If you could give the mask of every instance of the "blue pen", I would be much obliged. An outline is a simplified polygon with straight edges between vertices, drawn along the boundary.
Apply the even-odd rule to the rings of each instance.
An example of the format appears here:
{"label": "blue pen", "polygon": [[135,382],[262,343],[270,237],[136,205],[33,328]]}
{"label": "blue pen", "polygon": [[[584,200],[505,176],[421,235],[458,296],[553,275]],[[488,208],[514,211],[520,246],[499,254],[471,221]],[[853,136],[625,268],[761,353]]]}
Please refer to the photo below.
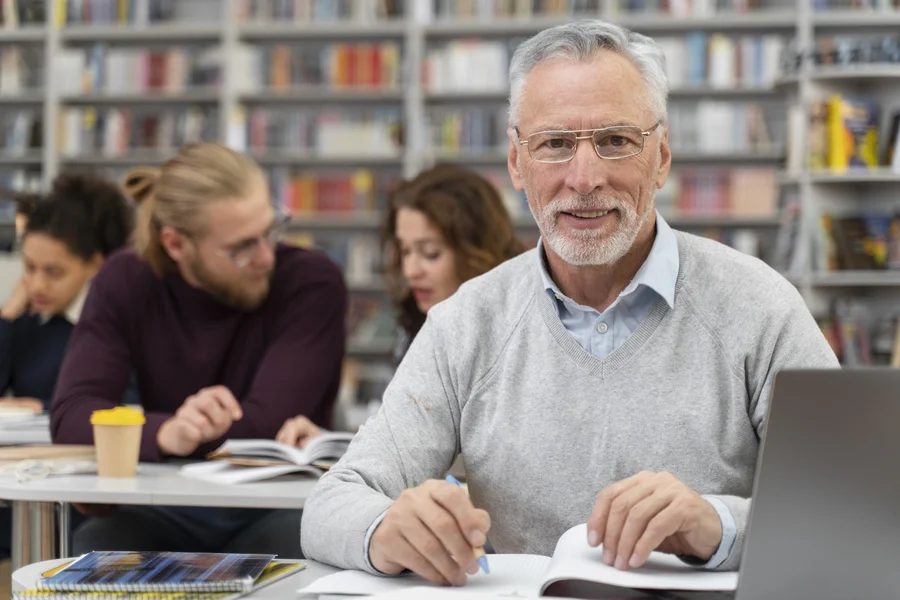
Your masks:
{"label": "blue pen", "polygon": [[[487,574],[490,572],[486,556],[483,547],[475,548],[475,554],[477,558],[477,562],[483,571]],[[459,487],[463,486],[456,478],[451,475],[447,475],[444,480]]]}

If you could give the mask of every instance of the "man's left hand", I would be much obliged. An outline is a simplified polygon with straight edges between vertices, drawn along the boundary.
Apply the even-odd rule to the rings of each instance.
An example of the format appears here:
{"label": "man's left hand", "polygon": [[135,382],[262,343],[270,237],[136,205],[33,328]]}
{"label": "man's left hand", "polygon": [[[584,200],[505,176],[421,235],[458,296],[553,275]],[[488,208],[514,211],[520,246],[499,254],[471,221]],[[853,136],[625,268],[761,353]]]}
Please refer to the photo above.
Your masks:
{"label": "man's left hand", "polygon": [[708,561],[719,547],[722,539],[722,527],[720,518],[714,507],[698,494],[669,473],[642,472],[634,476],[611,485],[600,492],[591,515],[587,522],[588,542],[593,548],[603,544],[603,562],[620,570],[638,567],[644,564],[654,550],[673,554],[694,556]]}

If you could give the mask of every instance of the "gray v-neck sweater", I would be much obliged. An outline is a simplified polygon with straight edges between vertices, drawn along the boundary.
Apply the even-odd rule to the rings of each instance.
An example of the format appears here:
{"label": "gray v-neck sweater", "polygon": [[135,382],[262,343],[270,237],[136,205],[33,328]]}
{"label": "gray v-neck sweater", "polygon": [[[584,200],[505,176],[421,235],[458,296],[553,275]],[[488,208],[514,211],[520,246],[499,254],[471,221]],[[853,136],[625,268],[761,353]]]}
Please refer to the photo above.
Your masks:
{"label": "gray v-neck sweater", "polygon": [[643,470],[668,471],[699,493],[719,497],[735,515],[739,535],[722,569],[737,569],[747,519],[754,472],[775,372],[787,368],[837,368],[837,360],[796,289],[763,262],[706,239],[676,231],[681,261],[672,310],[661,298],[635,332],[616,350],[602,360],[586,352],[564,327],[540,280],[532,250],[463,285],[453,297],[433,308],[387,390],[381,410],[361,430],[344,458],[321,479],[305,506],[301,532],[303,552],[309,558],[346,568],[366,569],[364,541],[367,529],[404,489],[444,475],[459,452],[463,455],[472,502],[492,515],[489,537],[497,552],[551,554],[561,533],[588,518],[599,490]]}

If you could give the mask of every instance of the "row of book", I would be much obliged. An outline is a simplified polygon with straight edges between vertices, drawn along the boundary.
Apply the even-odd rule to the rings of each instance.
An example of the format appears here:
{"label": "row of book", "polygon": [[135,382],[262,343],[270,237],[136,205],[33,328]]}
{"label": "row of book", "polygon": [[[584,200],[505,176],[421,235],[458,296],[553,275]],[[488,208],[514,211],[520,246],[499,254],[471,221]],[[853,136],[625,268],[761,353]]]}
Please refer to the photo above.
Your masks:
{"label": "row of book", "polygon": [[888,167],[900,173],[900,109],[895,109],[890,116],[888,130],[883,134],[879,131],[880,113],[879,104],[871,98],[834,94],[826,101],[816,101],[811,104],[809,112],[808,145],[808,165],[810,169],[829,169],[839,172],[855,169],[871,169],[881,167]]}
{"label": "row of book", "polygon": [[43,83],[43,62],[42,58],[43,52],[38,48],[14,45],[0,46],[0,96],[13,96],[27,91],[41,88]]}
{"label": "row of book", "polygon": [[428,110],[431,147],[445,154],[452,154],[460,150],[473,150],[487,153],[494,152],[505,152],[508,144],[507,129],[507,118],[505,109],[475,106],[467,109],[436,107]]}
{"label": "row of book", "polygon": [[319,46],[278,44],[252,47],[246,45],[243,51],[248,53],[249,67],[244,72],[249,74],[247,85],[241,86],[250,89],[265,89],[277,91],[306,86],[325,86],[335,88],[397,88],[400,84],[402,67],[400,45],[394,42],[376,43],[342,43]]}
{"label": "row of book", "polygon": [[0,132],[1,136],[0,145],[4,156],[14,156],[21,155],[42,147],[42,116],[39,110],[20,109],[22,110],[6,110],[0,111]]}
{"label": "row of book", "polygon": [[[360,234],[340,234],[330,233],[322,235],[299,231],[290,236],[287,241],[305,247],[312,247],[323,251],[337,264],[341,267],[346,283],[351,287],[383,283],[384,261],[379,232]],[[351,322],[348,328],[348,337],[354,335],[356,329]]]}
{"label": "row of book", "polygon": [[832,304],[827,314],[817,319],[819,326],[841,363],[845,367],[886,366],[900,367],[900,314],[894,300],[878,301],[870,298],[862,299],[837,298]]}
{"label": "row of book", "polygon": [[883,10],[895,10],[900,9],[900,0],[812,0],[812,8],[817,11],[838,10],[858,10],[862,11]]}
{"label": "row of book", "polygon": [[385,210],[388,191],[395,185],[398,179],[398,173],[378,172],[367,169],[359,169],[348,172],[325,172],[286,167],[273,167],[268,172],[272,199],[283,209],[296,216],[301,223],[304,216],[325,213],[348,213],[365,214],[380,213]]}
{"label": "row of book", "polygon": [[[728,153],[739,152],[768,151],[784,147],[784,107],[777,104],[771,105],[754,102],[735,102],[711,100],[701,100],[694,103],[670,103],[668,112],[669,140],[671,146],[679,151],[722,152]],[[677,152],[673,151],[673,160],[678,161]]]}
{"label": "row of book", "polygon": [[392,157],[399,156],[402,141],[400,111],[392,108],[376,109],[365,108],[357,110],[325,109],[318,110],[286,107],[253,108],[246,117],[242,139],[235,139],[231,142],[241,149],[256,152],[264,152],[270,150],[315,154],[321,156],[377,156]]}
{"label": "row of book", "polygon": [[668,15],[676,17],[701,17],[724,13],[743,13],[774,8],[793,8],[788,0],[773,1],[751,0],[432,0],[432,15],[438,19],[513,18],[524,19],[541,16],[595,16],[642,13]]}
{"label": "row of book", "polygon": [[191,89],[216,87],[221,81],[222,56],[220,48],[213,46],[182,46],[149,48],[111,47],[103,43],[97,43],[88,48],[64,48],[55,58],[54,70],[60,92],[64,95],[73,95],[85,93],[151,93],[178,94]]}
{"label": "row of book", "polygon": [[506,90],[510,57],[514,49],[521,40],[517,39],[506,41],[467,39],[459,39],[448,43],[441,47],[430,48],[426,53],[421,74],[423,89],[432,92],[501,92]]}
{"label": "row of book", "polygon": [[781,62],[786,40],[777,34],[732,36],[718,33],[693,32],[686,37],[675,38],[665,37],[655,38],[664,51],[670,89],[704,86],[720,89],[739,87],[753,88],[770,87],[781,73]]}
{"label": "row of book", "polygon": [[659,210],[669,215],[677,217],[774,217],[778,211],[778,184],[775,170],[770,168],[737,168],[728,170],[716,169],[682,169],[672,173],[663,189],[658,191],[656,199]]}
{"label": "row of book", "polygon": [[242,21],[261,20],[269,20],[303,22],[314,22],[347,21],[366,22],[382,19],[391,19],[403,17],[403,0],[238,0],[236,10],[237,18]]}
{"label": "row of book", "polygon": [[186,144],[201,141],[212,141],[218,139],[218,109],[195,107],[177,110],[160,111],[152,108],[117,108],[71,107],[60,110],[58,149],[63,156],[77,156],[94,153],[109,157],[123,156],[135,150],[154,150],[160,153],[173,153]]}
{"label": "row of book", "polygon": [[822,246],[820,270],[832,271],[847,270],[900,270],[900,214],[872,211],[862,214],[852,216],[823,214],[820,219],[821,236],[820,241]]}
{"label": "row of book", "polygon": [[21,25],[33,25],[46,23],[46,0],[3,0],[0,4],[0,27],[11,29],[19,27]]}
{"label": "row of book", "polygon": [[[64,24],[106,25],[111,24],[134,24],[138,21],[137,6],[137,0],[66,0],[65,4]],[[145,0],[148,4],[148,13],[147,18],[153,23],[173,20],[176,16],[177,0]]]}
{"label": "row of book", "polygon": [[805,63],[817,68],[839,66],[848,67],[855,65],[900,64],[900,37],[895,34],[861,35],[818,36],[811,47],[801,47],[795,40],[787,47],[782,60],[784,74],[797,74]]}

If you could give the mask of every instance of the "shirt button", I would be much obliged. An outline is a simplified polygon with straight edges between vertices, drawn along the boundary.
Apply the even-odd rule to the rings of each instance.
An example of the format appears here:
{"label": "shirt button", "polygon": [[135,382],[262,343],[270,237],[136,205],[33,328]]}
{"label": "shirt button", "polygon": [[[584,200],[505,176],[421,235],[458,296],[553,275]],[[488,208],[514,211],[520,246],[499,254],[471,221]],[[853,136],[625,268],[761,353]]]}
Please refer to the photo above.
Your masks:
{"label": "shirt button", "polygon": [[608,326],[605,322],[600,322],[596,327],[596,329],[599,333],[604,334],[608,331],[609,327]]}
{"label": "shirt button", "polygon": [[558,301],[563,301],[563,298],[560,293],[559,295],[558,293],[554,295]]}

